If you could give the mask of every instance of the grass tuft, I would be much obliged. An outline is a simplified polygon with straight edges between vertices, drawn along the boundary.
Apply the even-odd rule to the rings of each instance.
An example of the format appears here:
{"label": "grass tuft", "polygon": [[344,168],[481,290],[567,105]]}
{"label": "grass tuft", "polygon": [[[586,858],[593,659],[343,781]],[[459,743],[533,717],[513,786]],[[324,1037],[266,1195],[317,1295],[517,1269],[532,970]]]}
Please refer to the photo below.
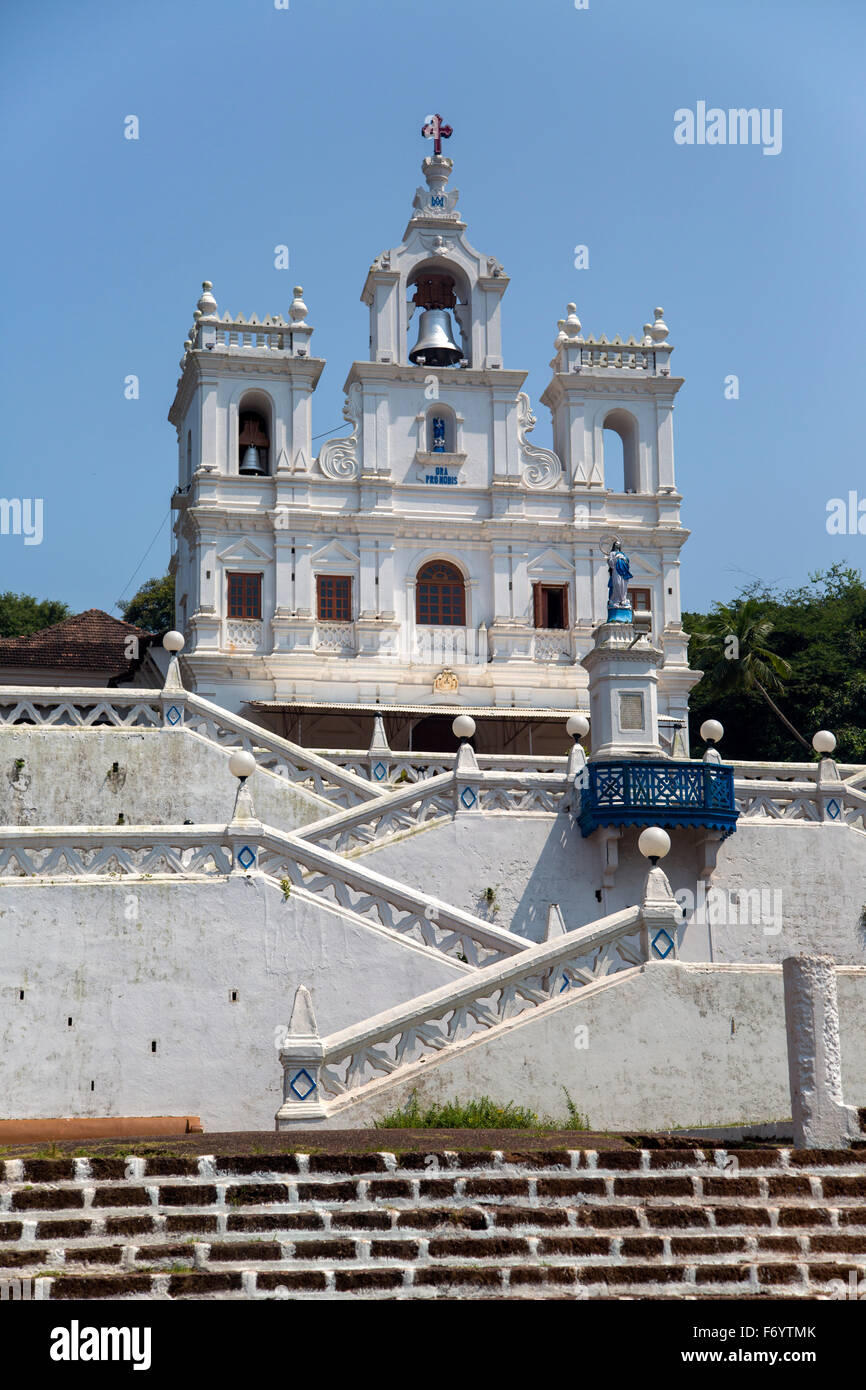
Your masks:
{"label": "grass tuft", "polygon": [[466,1102],[458,1100],[421,1106],[417,1092],[413,1090],[406,1104],[374,1121],[375,1129],[521,1129],[535,1132],[563,1129],[589,1129],[588,1120],[580,1113],[566,1090],[567,1117],[564,1123],[549,1116],[539,1117],[534,1111],[509,1101],[503,1105],[486,1096]]}

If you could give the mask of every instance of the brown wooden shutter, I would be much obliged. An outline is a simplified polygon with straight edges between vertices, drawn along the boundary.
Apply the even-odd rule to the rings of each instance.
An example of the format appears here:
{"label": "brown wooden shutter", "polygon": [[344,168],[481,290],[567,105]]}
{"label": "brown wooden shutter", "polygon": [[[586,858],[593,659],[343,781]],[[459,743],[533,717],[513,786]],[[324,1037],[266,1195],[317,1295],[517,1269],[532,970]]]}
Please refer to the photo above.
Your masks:
{"label": "brown wooden shutter", "polygon": [[543,627],[543,598],[542,585],[538,583],[533,585],[533,617],[534,625],[537,629]]}
{"label": "brown wooden shutter", "polygon": [[563,629],[567,630],[570,626],[569,615],[569,594],[568,585],[564,585],[562,591],[562,596]]}

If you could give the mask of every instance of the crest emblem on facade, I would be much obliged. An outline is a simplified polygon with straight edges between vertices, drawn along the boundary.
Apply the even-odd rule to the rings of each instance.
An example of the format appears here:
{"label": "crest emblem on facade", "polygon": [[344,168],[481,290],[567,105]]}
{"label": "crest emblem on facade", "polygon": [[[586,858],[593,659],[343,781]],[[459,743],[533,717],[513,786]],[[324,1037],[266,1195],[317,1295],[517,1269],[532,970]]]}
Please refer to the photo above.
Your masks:
{"label": "crest emblem on facade", "polygon": [[456,693],[459,689],[459,680],[451,668],[445,668],[438,673],[433,682],[433,693]]}

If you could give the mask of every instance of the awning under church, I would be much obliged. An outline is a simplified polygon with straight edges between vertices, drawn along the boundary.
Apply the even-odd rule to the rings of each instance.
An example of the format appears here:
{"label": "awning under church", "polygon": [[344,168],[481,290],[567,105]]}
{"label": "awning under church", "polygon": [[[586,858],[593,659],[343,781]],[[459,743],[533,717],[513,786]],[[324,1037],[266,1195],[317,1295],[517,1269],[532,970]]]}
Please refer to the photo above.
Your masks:
{"label": "awning under church", "polygon": [[433,702],[422,704],[379,703],[319,701],[307,699],[291,700],[253,700],[249,702],[251,708],[262,710],[279,710],[337,712],[388,715],[450,715],[469,714],[474,718],[563,721],[577,711],[577,707],[545,708],[518,706],[486,706]]}

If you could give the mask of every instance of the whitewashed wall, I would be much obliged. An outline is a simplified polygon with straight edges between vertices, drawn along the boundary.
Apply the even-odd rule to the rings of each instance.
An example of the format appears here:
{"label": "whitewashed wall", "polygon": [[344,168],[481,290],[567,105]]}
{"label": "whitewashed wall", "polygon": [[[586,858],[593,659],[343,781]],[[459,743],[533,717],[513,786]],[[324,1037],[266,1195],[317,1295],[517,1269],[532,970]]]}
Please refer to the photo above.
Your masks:
{"label": "whitewashed wall", "polygon": [[[697,831],[671,829],[672,849],[662,865],[675,892],[687,889],[693,896],[680,936],[680,956],[687,961],[774,962],[796,952],[820,950],[847,964],[866,964],[866,934],[858,924],[866,896],[866,834],[829,823],[768,822],[741,826],[721,847],[711,883],[724,897],[725,922],[709,923],[711,900],[700,920],[697,876],[701,861]],[[490,919],[536,941],[543,938],[549,903],[558,903],[569,930],[639,901],[647,865],[637,850],[637,829],[625,829],[618,845],[619,864],[612,889],[603,889],[600,831],[585,841],[568,815],[538,817],[466,815],[365,855],[365,861],[379,872],[443,896],[466,909],[484,916],[483,890],[492,886],[500,909]],[[745,914],[734,896],[750,890],[764,895]]]}
{"label": "whitewashed wall", "polygon": [[[108,728],[37,728],[10,726],[0,728],[0,824],[25,825],[115,824],[121,812],[127,824],[227,823],[231,818],[238,783],[228,770],[230,750],[224,751],[183,730],[161,729],[139,731]],[[334,806],[265,772],[256,772],[250,780],[257,812],[264,822],[288,830],[333,812]]]}
{"label": "whitewashed wall", "polygon": [[0,1117],[199,1114],[207,1130],[270,1128],[281,1097],[281,1072],[274,1029],[288,1023],[294,992],[301,982],[311,989],[322,1033],[334,1031],[467,974],[467,967],[293,893],[288,900],[260,877],[203,883],[166,882],[45,884],[3,884],[0,894]]}
{"label": "whitewashed wall", "polygon": [[[586,990],[571,991],[560,1006],[536,1015],[534,1010],[490,1034],[481,1033],[453,1052],[436,1054],[399,1085],[377,1083],[378,1092],[333,1116],[332,1127],[362,1127],[406,1101],[415,1088],[421,1104],[486,1095],[501,1103],[512,1101],[562,1121],[566,1112],[564,1087],[594,1129],[620,1130],[732,1125],[777,1120],[790,1116],[782,974],[779,966],[713,966],[664,962],[651,964],[635,975]],[[866,1034],[862,1026],[866,997],[866,968],[840,969],[838,979],[845,1102],[866,1105]]]}

